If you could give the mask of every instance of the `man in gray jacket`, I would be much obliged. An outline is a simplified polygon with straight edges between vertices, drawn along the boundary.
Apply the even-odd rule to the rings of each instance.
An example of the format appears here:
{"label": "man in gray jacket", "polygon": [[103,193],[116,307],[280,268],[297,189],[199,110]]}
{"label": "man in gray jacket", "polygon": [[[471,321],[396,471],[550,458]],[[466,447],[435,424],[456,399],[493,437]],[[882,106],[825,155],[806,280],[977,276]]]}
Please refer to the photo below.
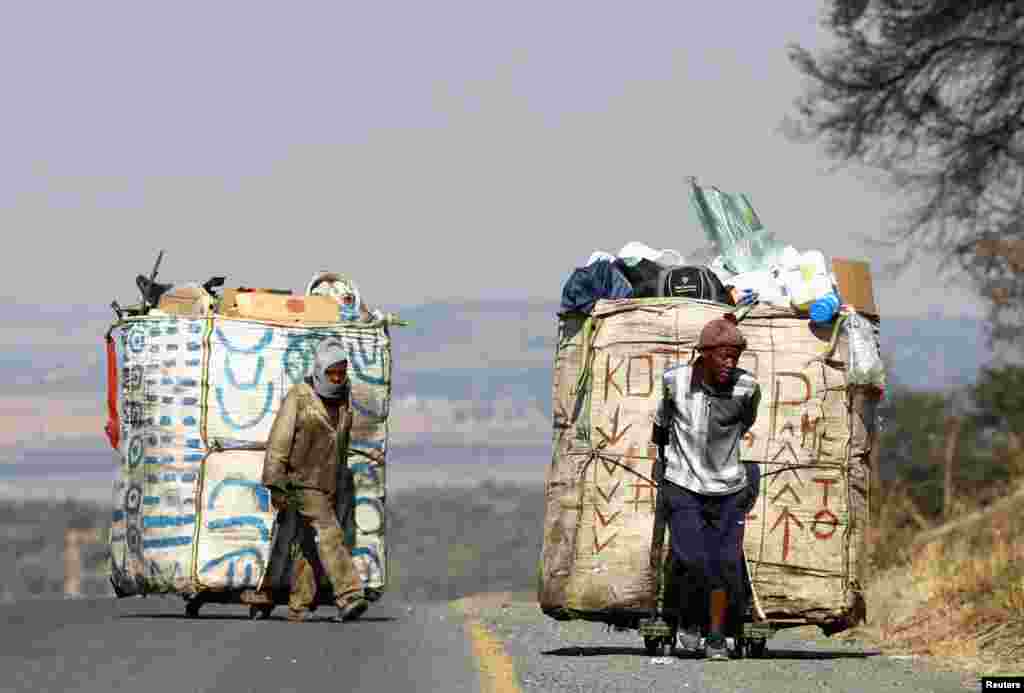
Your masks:
{"label": "man in gray jacket", "polygon": [[[707,626],[706,655],[713,660],[729,659],[725,638],[730,616],[741,617],[747,594],[742,544],[745,518],[752,501],[746,468],[739,457],[742,438],[755,423],[761,392],[754,375],[737,367],[738,359],[748,344],[731,316],[710,321],[701,332],[697,346],[699,356],[693,363],[672,368],[664,373],[662,398],[656,412],[652,440],[662,451],[665,467],[661,497],[670,530],[672,554],[682,570],[680,602],[683,606],[677,645],[684,650],[698,652],[702,627]],[[708,615],[706,624],[694,605]]]}

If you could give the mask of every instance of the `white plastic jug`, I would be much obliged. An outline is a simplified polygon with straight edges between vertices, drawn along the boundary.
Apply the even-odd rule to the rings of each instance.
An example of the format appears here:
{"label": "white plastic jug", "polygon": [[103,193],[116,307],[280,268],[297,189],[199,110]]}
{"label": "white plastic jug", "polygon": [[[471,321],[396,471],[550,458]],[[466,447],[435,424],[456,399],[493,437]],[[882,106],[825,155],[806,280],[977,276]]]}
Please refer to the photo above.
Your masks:
{"label": "white plastic jug", "polygon": [[832,291],[832,282],[824,256],[820,251],[812,250],[800,255],[796,265],[785,268],[782,274],[783,282],[789,294],[792,307],[805,312],[814,301]]}

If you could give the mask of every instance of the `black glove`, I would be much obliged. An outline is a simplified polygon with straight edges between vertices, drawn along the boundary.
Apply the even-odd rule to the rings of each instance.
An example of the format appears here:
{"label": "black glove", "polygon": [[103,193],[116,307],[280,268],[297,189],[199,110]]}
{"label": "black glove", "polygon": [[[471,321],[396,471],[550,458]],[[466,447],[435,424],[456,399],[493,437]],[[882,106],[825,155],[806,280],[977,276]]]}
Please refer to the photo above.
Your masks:
{"label": "black glove", "polygon": [[667,445],[669,436],[668,435],[668,429],[654,424],[652,430],[651,441],[659,448],[663,448]]}
{"label": "black glove", "polygon": [[744,490],[743,507],[745,514],[749,514],[756,504],[760,490],[761,473],[760,466],[756,463],[746,461],[745,465],[747,472],[747,484]]}

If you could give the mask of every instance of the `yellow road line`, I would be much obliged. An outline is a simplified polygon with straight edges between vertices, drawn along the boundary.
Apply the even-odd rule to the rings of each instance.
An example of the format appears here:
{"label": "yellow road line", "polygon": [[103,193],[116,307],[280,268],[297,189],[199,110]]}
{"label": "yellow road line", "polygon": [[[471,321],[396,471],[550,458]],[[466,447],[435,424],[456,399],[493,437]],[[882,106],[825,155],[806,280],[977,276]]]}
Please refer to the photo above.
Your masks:
{"label": "yellow road line", "polygon": [[507,653],[501,640],[494,635],[486,626],[471,615],[465,605],[457,603],[453,605],[465,616],[465,629],[470,640],[473,656],[478,665],[480,677],[481,693],[521,693],[512,659]]}

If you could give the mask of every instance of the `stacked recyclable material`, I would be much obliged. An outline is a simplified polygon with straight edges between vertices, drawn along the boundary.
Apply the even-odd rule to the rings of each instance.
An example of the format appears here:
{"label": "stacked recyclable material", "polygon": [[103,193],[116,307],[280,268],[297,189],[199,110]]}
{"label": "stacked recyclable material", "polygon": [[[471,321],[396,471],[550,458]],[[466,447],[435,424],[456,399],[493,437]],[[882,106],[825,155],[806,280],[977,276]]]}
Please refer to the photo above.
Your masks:
{"label": "stacked recyclable material", "polygon": [[[869,519],[870,460],[877,439],[876,408],[886,385],[877,342],[878,316],[866,263],[834,259],[831,265],[818,250],[800,254],[767,232],[745,196],[727,194],[691,183],[691,202],[712,246],[709,254],[657,251],[633,242],[617,257],[597,251],[589,261],[621,268],[624,276],[637,266],[636,255],[656,264],[670,254],[676,264],[700,265],[715,272],[729,292],[729,300],[700,300],[666,295],[591,292],[585,301],[563,291],[553,369],[553,455],[546,482],[546,506],[538,594],[542,611],[559,620],[583,619],[633,626],[656,611],[670,540],[654,541],[657,449],[651,444],[652,421],[661,397],[662,376],[667,369],[692,362],[701,328],[711,320],[732,312],[749,344],[738,365],[755,376],[762,392],[756,423],[745,437],[740,459],[760,466],[758,503],[746,518],[744,546],[757,620],[818,625],[834,633],[864,618],[863,571],[867,564],[863,542]],[[580,269],[565,285],[575,289]]]}
{"label": "stacked recyclable material", "polygon": [[[659,401],[661,376],[668,367],[689,362],[703,324],[727,312],[719,307],[676,299],[601,301],[589,316],[564,317],[560,323],[554,375],[554,452],[546,486],[547,503],[542,554],[540,602],[544,612],[558,619],[585,619],[614,622],[647,613],[656,605],[656,582],[650,554],[656,494],[654,479],[655,450],[650,444],[651,421]],[[744,441],[741,457],[762,467],[762,485],[757,506],[747,518],[744,548],[760,606],[769,618],[801,618],[817,624],[841,621],[859,611],[863,599],[859,577],[864,561],[862,540],[867,525],[871,415],[868,398],[848,391],[844,377],[848,340],[840,338],[832,355],[820,358],[832,335],[808,329],[808,320],[773,308],[756,308],[740,325],[750,345],[739,364],[757,377],[763,392],[757,422]]]}
{"label": "stacked recyclable material", "polygon": [[264,446],[277,410],[290,387],[310,374],[316,345],[327,336],[338,338],[348,347],[354,418],[349,463],[356,480],[355,543],[352,554],[367,588],[381,590],[387,582],[387,551],[384,519],[385,479],[391,371],[391,344],[386,320],[318,324],[241,318],[212,313],[194,317],[155,312],[121,319],[111,331],[117,358],[116,437],[120,475],[115,484],[114,510],[110,539],[112,578],[117,594],[176,593],[186,595],[208,590],[258,588],[267,568],[276,513],[272,510],[268,491],[261,483]]}

